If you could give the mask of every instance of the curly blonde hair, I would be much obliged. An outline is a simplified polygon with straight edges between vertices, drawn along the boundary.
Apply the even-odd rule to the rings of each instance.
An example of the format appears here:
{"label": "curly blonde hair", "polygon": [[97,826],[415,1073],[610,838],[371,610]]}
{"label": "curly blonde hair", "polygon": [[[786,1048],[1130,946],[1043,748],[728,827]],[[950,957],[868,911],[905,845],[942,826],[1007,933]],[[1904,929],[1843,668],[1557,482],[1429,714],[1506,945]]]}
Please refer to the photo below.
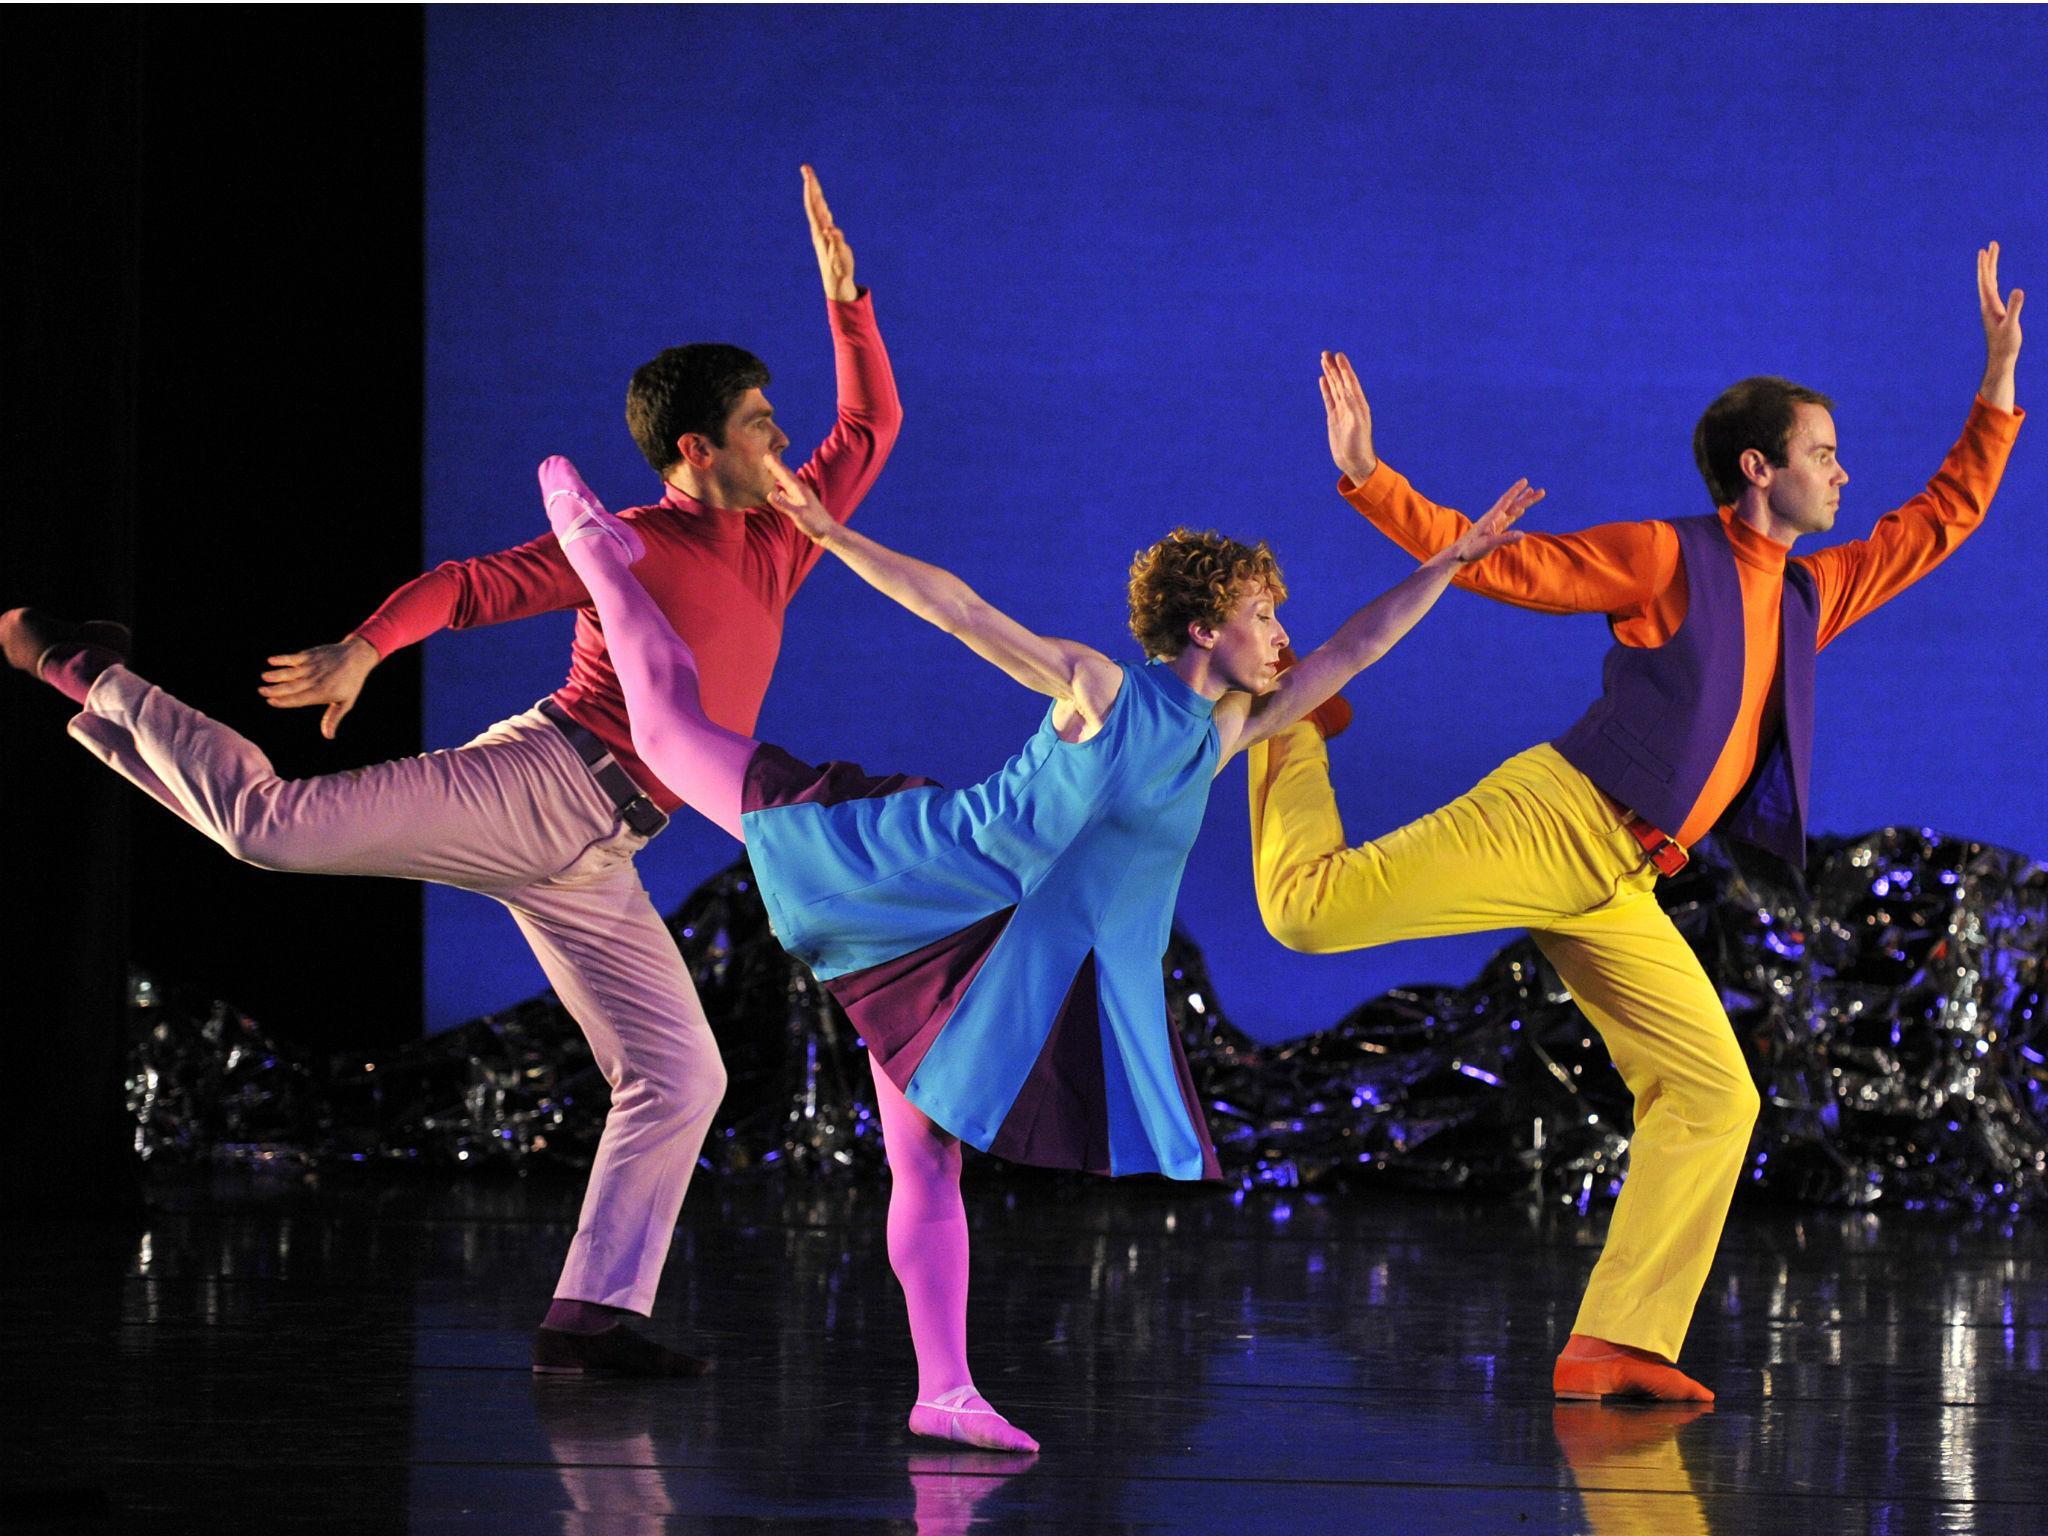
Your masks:
{"label": "curly blonde hair", "polygon": [[1216,533],[1181,527],[1134,557],[1129,574],[1129,628],[1149,657],[1169,660],[1179,655],[1189,643],[1189,624],[1221,627],[1248,590],[1264,587],[1277,605],[1288,595],[1278,562],[1264,541],[1250,546]]}

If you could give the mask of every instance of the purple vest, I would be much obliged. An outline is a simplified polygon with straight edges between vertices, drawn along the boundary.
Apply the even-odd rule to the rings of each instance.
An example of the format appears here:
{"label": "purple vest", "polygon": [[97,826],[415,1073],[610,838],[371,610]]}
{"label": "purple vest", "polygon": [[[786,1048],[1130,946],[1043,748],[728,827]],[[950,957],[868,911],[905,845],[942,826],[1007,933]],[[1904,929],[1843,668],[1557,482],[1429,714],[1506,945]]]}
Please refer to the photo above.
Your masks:
{"label": "purple vest", "polygon": [[[1605,658],[1602,696],[1553,746],[1604,793],[1674,835],[1703,789],[1734,725],[1740,705],[1745,656],[1745,630],[1735,554],[1718,515],[1673,520],[1687,583],[1687,613],[1677,633],[1656,649],[1615,645]],[[1760,744],[1756,768],[1715,829],[1762,847],[1799,868],[1805,864],[1804,821],[1811,761],[1813,680],[1818,628],[1818,591],[1808,570],[1788,560],[1782,586],[1780,659],[1772,685],[1782,728]]]}

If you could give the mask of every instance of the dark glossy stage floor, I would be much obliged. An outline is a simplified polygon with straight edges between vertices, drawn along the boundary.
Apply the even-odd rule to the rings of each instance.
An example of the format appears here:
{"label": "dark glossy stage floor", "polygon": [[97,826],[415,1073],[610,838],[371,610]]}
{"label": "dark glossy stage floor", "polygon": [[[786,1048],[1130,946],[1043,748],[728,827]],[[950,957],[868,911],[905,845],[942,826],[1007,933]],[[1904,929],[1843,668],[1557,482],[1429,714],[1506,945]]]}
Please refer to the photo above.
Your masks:
{"label": "dark glossy stage floor", "polygon": [[974,1344],[982,1389],[1045,1443],[1035,1461],[947,1451],[903,1431],[914,1382],[902,1314],[881,1246],[880,1193],[705,1180],[687,1209],[656,1318],[665,1334],[717,1356],[714,1377],[682,1384],[536,1382],[525,1353],[574,1218],[574,1188],[525,1185],[278,1193],[160,1188],[142,1225],[15,1229],[0,1286],[6,1455],[0,1529],[553,1532],[1058,1530],[1276,1532],[2042,1532],[2048,1518],[2048,1245],[2036,1227],[1779,1211],[1737,1213],[1685,1359],[1722,1397],[1713,1413],[1553,1404],[1547,1381],[1598,1231],[1569,1213],[1381,1195],[1322,1200],[1050,1181],[977,1186]]}

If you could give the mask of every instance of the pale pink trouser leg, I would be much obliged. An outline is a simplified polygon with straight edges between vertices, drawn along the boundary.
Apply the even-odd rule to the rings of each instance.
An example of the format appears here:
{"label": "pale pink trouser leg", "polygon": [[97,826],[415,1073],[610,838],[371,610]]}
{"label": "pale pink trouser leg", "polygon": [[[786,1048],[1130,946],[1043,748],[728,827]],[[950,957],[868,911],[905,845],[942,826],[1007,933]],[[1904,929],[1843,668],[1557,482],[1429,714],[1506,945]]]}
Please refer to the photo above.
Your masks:
{"label": "pale pink trouser leg", "polygon": [[561,998],[584,1032],[614,1096],[557,1296],[649,1312],[691,1171],[727,1078],[683,962],[632,867],[632,855],[645,841],[625,828],[560,733],[535,711],[503,722],[460,748],[303,780],[283,781],[254,744],[117,665],[97,679],[71,732],[89,750],[237,858],[269,869],[418,879],[478,891],[509,906]]}
{"label": "pale pink trouser leg", "polygon": [[892,1182],[887,1221],[887,1242],[891,1265],[904,1292],[919,1376],[918,1399],[928,1402],[972,1382],[966,1356],[966,1317],[969,1287],[969,1235],[959,1185],[963,1156],[958,1138],[936,1127],[870,1059]]}

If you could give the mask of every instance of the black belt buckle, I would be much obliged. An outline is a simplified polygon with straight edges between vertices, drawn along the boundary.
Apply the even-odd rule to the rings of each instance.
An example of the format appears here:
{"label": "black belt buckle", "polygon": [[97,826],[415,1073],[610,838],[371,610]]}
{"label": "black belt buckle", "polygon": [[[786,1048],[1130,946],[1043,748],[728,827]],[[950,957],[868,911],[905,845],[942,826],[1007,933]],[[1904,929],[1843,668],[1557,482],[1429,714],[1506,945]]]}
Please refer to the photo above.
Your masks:
{"label": "black belt buckle", "polygon": [[573,718],[551,697],[542,699],[536,707],[551,722],[588,769],[593,780],[611,801],[626,827],[649,839],[664,829],[669,820],[617,762],[600,738]]}
{"label": "black belt buckle", "polygon": [[643,792],[618,807],[619,814],[628,828],[642,836],[651,838],[665,828],[669,819]]}

